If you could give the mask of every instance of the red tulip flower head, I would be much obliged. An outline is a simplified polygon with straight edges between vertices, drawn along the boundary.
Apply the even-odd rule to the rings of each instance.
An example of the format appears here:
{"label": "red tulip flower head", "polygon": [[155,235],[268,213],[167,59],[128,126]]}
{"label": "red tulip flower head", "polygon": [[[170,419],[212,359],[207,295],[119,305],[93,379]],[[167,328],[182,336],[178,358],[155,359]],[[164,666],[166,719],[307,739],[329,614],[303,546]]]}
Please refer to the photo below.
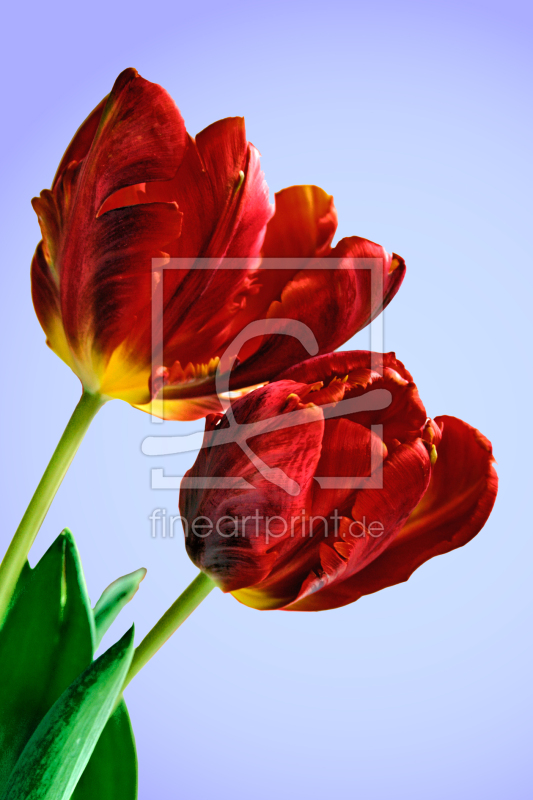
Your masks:
{"label": "red tulip flower head", "polygon": [[[296,186],[277,193],[273,210],[255,147],[248,142],[242,118],[222,119],[191,139],[173,99],[161,88],[129,69],[120,74],[112,90],[85,120],[64,154],[52,186],[33,202],[43,234],[32,263],[32,289],[35,308],[50,347],[74,370],[87,391],[125,400],[137,407],[174,419],[196,418],[220,407],[213,381],[219,360],[237,336],[255,320],[294,320],[310,327],[316,340],[315,353],[329,353],[370,322],[395,295],[406,271],[402,258],[387,254],[379,245],[354,236],[330,247],[338,221],[332,198],[316,186]],[[231,389],[243,390],[271,379],[276,374],[310,355],[297,339],[270,333],[245,342],[232,376]],[[350,265],[357,258],[379,259],[382,296],[371,298],[368,274]],[[154,328],[151,295],[158,280],[163,313]],[[153,331],[161,345],[161,361],[153,365]],[[267,269],[270,259],[286,259],[282,269]],[[325,269],[309,268],[312,259],[324,259]],[[153,271],[154,259],[173,268]],[[225,268],[231,259],[243,261],[238,269]]]}
{"label": "red tulip flower head", "polygon": [[236,401],[226,415],[208,416],[203,449],[182,483],[180,502],[188,554],[224,591],[232,592],[242,603],[260,609],[320,610],[343,606],[365,595],[408,579],[412,572],[429,559],[466,544],[483,528],[496,498],[497,484],[491,445],[483,435],[460,419],[444,416],[429,420],[411,375],[392,353],[343,352],[321,356],[289,369],[275,381]]}

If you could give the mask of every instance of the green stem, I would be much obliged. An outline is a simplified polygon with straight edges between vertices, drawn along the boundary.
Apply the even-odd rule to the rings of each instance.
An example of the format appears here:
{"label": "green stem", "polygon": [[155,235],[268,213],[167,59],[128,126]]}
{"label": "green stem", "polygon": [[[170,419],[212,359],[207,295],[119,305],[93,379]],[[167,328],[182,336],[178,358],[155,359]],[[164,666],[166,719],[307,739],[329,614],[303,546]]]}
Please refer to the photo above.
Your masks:
{"label": "green stem", "polygon": [[192,582],[170,607],[143,640],[135,650],[132,662],[123,688],[125,688],[134,677],[146,664],[207,596],[216,585],[206,574],[200,572]]}
{"label": "green stem", "polygon": [[92,420],[106,400],[99,395],[84,392],[70,419],[23,517],[0,566],[0,628],[3,621],[18,580],[32,545],[58,489],[77,451]]}

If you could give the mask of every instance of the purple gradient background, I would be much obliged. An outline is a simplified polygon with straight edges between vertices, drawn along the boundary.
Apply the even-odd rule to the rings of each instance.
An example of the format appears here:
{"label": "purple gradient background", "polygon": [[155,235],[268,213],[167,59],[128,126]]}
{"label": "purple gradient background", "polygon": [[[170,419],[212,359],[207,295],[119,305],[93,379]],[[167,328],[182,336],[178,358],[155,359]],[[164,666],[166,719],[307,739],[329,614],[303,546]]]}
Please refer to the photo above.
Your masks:
{"label": "purple gradient background", "polygon": [[[77,126],[127,65],[166,88],[175,98],[192,134],[222,116],[245,114],[249,136],[263,153],[263,167],[272,191],[294,183],[317,183],[334,195],[340,218],[339,235],[362,234],[405,256],[408,267],[406,282],[385,315],[386,342],[412,370],[430,415],[454,414],[477,426],[493,441],[501,480],[500,496],[488,525],[468,547],[424,565],[409,582],[336,611],[313,615],[252,611],[216,590],[127,690],[140,759],[140,798],[218,798],[224,800],[360,797],[366,800],[531,797],[532,662],[530,405],[531,269],[531,98],[531,12],[524,3],[299,3],[121,3],[110,1],[79,5],[55,2],[11,4],[3,13],[3,187],[1,206],[4,287],[0,319],[3,356],[3,550],[14,530],[79,395],[79,382],[46,346],[29,299],[29,263],[40,233],[28,200],[50,184],[58,162]],[[109,645],[134,619],[139,640],[195,574],[180,539],[150,539],[149,513],[158,506],[176,514],[177,494],[150,490],[150,467],[181,475],[193,457],[151,459],[141,454],[141,441],[155,429],[148,417],[117,401],[101,411],[58,495],[32,553],[33,563],[67,523],[78,541],[93,602],[113,578],[144,565],[148,578],[103,643]],[[199,429],[199,424],[165,423],[167,434]],[[367,347],[368,335],[363,331],[349,347]]]}

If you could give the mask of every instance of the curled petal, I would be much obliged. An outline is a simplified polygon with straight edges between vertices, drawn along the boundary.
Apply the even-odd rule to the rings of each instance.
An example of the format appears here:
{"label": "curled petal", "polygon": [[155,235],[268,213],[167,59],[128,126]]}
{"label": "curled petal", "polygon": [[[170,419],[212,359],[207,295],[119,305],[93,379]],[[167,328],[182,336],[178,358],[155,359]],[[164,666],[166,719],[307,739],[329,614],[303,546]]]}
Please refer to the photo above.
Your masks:
{"label": "curled petal", "polygon": [[[338,259],[342,269],[347,269],[352,278],[354,306],[348,305],[348,312],[345,324],[347,330],[353,331],[341,341],[344,341],[366,326],[386,308],[398,291],[405,276],[406,268],[404,259],[396,254],[390,254],[380,245],[360,237],[350,237],[341,240],[331,252],[330,258]],[[328,349],[334,349],[343,342],[339,341],[337,345],[330,344]],[[359,268],[358,265],[363,266],[369,268]]]}
{"label": "curled petal", "polygon": [[328,572],[322,559],[317,580],[306,580],[294,602],[284,607],[290,610],[312,611],[336,608],[352,601],[345,598],[358,573],[377,560],[382,553],[386,553],[412,509],[421,499],[428,486],[431,472],[429,454],[419,439],[418,441],[398,447],[384,463],[382,488],[370,488],[359,491],[356,495],[349,524],[345,521],[340,530],[341,539],[334,540],[330,544],[336,555],[344,562],[336,567],[334,573]]}
{"label": "curled petal", "polygon": [[[320,353],[327,353],[335,349],[372,321],[388,304],[399,288],[405,273],[405,262],[398,256],[388,254],[381,246],[357,237],[341,241],[327,257],[296,273],[283,288],[280,298],[271,303],[266,314],[266,319],[297,320],[307,326],[316,339]],[[293,335],[273,335],[265,337],[257,345],[254,353],[248,344],[247,359],[235,372],[232,385],[236,387],[256,383],[275,370],[279,372],[309,357],[309,353]]]}
{"label": "curled petal", "polygon": [[411,374],[393,352],[383,354],[364,350],[356,351],[342,351],[312,358],[291,367],[278,374],[275,380],[294,380],[309,384],[329,380],[334,377],[342,377],[349,373],[361,372],[367,381],[371,379],[373,373],[382,373],[386,369],[394,370],[406,382],[412,383],[413,379]]}
{"label": "curled petal", "polygon": [[[418,437],[426,425],[427,415],[411,375],[393,353],[380,354],[367,351],[354,351],[324,354],[308,360],[285,371],[278,376],[278,380],[292,380],[310,384],[325,382],[331,387],[340,384],[344,389],[343,399],[359,397],[377,390],[385,390],[389,392],[390,401],[388,406],[351,413],[347,416],[358,424],[368,427],[372,425],[383,425],[383,436],[386,446],[392,449],[400,442]],[[311,394],[308,399],[321,396]]]}
{"label": "curled petal", "polygon": [[407,580],[416,569],[431,558],[451,551],[466,544],[480,531],[488,519],[496,498],[498,482],[490,442],[476,429],[454,417],[442,416],[434,419],[442,430],[442,437],[428,490],[390,546],[365,568],[337,587],[322,594],[323,608],[340,606],[353,602],[363,596]]}

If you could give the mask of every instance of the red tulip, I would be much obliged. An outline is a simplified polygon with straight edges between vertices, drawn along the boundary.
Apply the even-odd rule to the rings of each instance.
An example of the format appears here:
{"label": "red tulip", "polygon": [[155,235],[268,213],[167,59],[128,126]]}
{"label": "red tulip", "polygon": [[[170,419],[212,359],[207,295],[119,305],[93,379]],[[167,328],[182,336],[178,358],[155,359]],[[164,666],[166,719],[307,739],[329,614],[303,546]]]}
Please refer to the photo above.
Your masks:
{"label": "red tulip", "polygon": [[[122,399],[137,407],[175,419],[194,418],[219,407],[213,378],[220,358],[248,323],[261,319],[288,318],[306,323],[315,333],[319,353],[331,351],[363,327],[389,302],[400,286],[405,270],[402,258],[390,256],[379,246],[360,238],[343,239],[333,250],[330,245],[337,225],[332,198],[315,186],[290,187],[277,195],[274,216],[256,149],[247,140],[242,118],[228,118],[212,124],[193,139],[187,133],[179,110],[166,92],[129,69],[119,76],[112,90],[83,123],[63,157],[52,186],[33,201],[43,235],[31,265],[34,306],[51,348],[73,369],[89,392]],[[244,343],[232,378],[231,389],[244,389],[272,378],[276,373],[310,355],[297,340],[273,334]],[[152,316],[153,258],[188,260],[163,271],[162,359],[152,375]],[[352,267],[352,258],[369,257],[382,259],[383,296],[370,298],[369,272]],[[308,269],[310,258],[334,257],[336,269]],[[269,258],[285,257],[284,269],[267,269]],[[243,269],[222,268],[235,258],[244,259]],[[210,269],[198,269],[198,259],[209,260]]]}
{"label": "red tulip", "polygon": [[[181,485],[180,506],[186,532],[186,549],[196,565],[244,604],[261,609],[319,610],[340,607],[368,594],[408,579],[412,572],[430,558],[466,544],[483,528],[496,498],[497,480],[490,442],[474,428],[453,417],[443,416],[429,421],[411,376],[393,354],[379,355],[366,352],[342,352],[311,359],[286,371],[278,380],[236,401],[228,414],[208,416],[203,449]],[[225,483],[219,486],[212,481],[220,475]],[[208,477],[212,488],[200,488]]]}

